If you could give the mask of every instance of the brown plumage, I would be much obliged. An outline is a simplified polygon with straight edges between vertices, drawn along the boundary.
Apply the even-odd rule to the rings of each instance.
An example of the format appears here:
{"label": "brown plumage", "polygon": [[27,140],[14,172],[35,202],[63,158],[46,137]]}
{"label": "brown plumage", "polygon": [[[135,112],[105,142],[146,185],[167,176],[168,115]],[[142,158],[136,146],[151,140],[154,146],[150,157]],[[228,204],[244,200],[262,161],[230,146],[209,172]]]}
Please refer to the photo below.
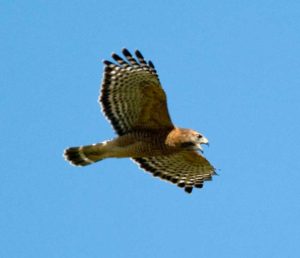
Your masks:
{"label": "brown plumage", "polygon": [[151,61],[147,63],[139,51],[135,52],[136,58],[132,56],[127,49],[123,49],[125,60],[116,54],[111,54],[116,63],[104,60],[105,68],[100,97],[100,101],[103,111],[118,135],[115,139],[96,144],[78,147],[72,147],[65,150],[64,155],[67,160],[74,165],[81,166],[88,165],[106,158],[118,158],[129,157],[138,163],[140,167],[154,175],[184,188],[186,192],[190,193],[194,187],[201,188],[205,180],[210,180],[215,173],[215,169],[197,150],[202,150],[201,144],[207,144],[208,140],[201,134],[193,130],[178,128],[173,125],[167,107],[166,95],[161,86],[155,68]]}

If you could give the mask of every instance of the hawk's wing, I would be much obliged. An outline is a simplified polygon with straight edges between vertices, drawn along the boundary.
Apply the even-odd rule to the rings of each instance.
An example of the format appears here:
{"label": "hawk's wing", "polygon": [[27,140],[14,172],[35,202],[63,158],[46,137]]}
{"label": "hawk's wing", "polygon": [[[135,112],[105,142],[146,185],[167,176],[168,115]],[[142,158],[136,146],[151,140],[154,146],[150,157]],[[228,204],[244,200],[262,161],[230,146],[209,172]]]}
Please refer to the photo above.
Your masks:
{"label": "hawk's wing", "polygon": [[152,129],[164,129],[168,130],[174,127],[170,118],[167,107],[166,95],[161,86],[155,68],[151,61],[147,63],[139,51],[135,52],[138,61],[131,55],[127,49],[123,49],[123,53],[127,60],[124,60],[116,54],[111,54],[117,64],[112,63],[104,60],[105,68],[100,99],[104,113],[107,116],[116,132],[120,135],[125,134],[134,130],[145,129],[151,130]]}
{"label": "hawk's wing", "polygon": [[213,166],[201,155],[195,151],[182,151],[174,154],[158,156],[138,158],[133,158],[133,160],[137,162],[141,168],[152,173],[153,175],[165,180],[169,181],[175,184],[180,187],[184,187],[186,192],[191,193],[193,188],[194,187],[199,188],[203,188],[203,182],[207,181],[212,179],[212,175],[216,174]]}

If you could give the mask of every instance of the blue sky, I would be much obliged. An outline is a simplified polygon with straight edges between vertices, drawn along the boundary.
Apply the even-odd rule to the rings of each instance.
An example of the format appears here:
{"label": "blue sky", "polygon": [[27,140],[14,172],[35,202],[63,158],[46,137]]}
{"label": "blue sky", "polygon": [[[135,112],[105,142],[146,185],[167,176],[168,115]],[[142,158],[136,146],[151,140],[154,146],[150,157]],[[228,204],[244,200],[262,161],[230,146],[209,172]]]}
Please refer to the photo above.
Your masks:
{"label": "blue sky", "polygon": [[[300,191],[299,121],[300,105],[300,5],[299,1],[117,1],[0,1],[0,67],[1,71],[0,118],[1,143],[0,152],[1,165],[0,182],[0,257],[138,257],[300,257],[299,241]],[[210,147],[205,149],[205,155],[219,170],[219,176],[191,195],[140,170],[128,159],[111,159],[83,168],[72,167],[62,159],[62,152],[65,147],[94,143],[115,137],[113,131],[101,113],[97,101],[103,68],[101,60],[110,58],[111,52],[119,52],[124,47],[133,50],[140,49],[144,56],[154,62],[167,95],[170,113],[175,124],[201,131],[210,141]]]}

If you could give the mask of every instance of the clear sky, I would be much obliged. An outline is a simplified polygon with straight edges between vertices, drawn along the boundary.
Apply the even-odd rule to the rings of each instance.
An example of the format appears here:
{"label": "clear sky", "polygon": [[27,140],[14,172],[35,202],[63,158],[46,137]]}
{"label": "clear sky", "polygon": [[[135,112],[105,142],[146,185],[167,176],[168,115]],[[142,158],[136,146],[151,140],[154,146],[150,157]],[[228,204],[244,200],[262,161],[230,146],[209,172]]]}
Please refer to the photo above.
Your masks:
{"label": "clear sky", "polygon": [[[300,257],[300,187],[300,136],[300,1],[295,1],[136,1],[12,1],[0,2],[0,102],[1,162],[0,185],[0,257],[18,258],[29,257],[105,258],[126,257],[134,258],[171,257]],[[167,93],[169,110],[176,125],[195,129],[203,133],[210,141],[210,147],[205,149],[205,155],[218,170],[219,175],[189,195],[173,185],[157,179],[144,172],[128,159],[111,159],[83,168],[71,167],[62,157],[63,148],[99,142],[114,137],[113,130],[101,113],[97,100],[103,70],[102,59],[109,59],[112,52],[119,52],[124,46],[132,51],[138,49],[155,64],[164,88]]]}

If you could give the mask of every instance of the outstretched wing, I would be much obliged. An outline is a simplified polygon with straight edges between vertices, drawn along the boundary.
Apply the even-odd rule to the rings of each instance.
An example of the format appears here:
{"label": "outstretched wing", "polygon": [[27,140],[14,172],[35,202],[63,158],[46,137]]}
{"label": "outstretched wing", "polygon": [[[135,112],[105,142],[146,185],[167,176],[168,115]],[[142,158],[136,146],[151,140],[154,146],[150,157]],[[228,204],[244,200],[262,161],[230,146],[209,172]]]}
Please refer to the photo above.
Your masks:
{"label": "outstretched wing", "polygon": [[213,166],[201,155],[195,151],[182,151],[174,154],[158,156],[138,158],[133,158],[133,160],[137,162],[141,168],[152,173],[154,177],[155,176],[173,183],[180,187],[184,188],[186,192],[191,193],[193,188],[193,187],[200,188],[204,187],[202,182],[212,180],[212,176],[216,174]]}
{"label": "outstretched wing", "polygon": [[100,98],[102,109],[116,131],[120,136],[135,130],[149,130],[164,129],[168,130],[174,127],[169,115],[167,107],[166,95],[161,86],[154,66],[151,61],[147,63],[139,51],[135,52],[137,60],[131,55],[127,49],[123,49],[123,54],[127,60],[125,60],[113,52],[112,57],[118,63],[116,64],[108,61],[104,61],[105,67],[104,76]]}

